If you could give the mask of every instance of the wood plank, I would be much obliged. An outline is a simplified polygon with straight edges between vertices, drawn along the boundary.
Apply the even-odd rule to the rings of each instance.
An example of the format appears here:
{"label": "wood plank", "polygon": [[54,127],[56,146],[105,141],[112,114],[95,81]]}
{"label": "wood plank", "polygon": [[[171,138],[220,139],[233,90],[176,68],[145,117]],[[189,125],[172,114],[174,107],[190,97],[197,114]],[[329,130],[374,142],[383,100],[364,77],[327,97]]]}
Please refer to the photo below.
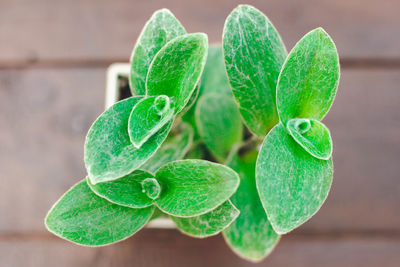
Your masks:
{"label": "wood plank", "polygon": [[311,221],[309,226],[314,229],[371,230],[400,229],[400,211],[397,207],[400,200],[400,185],[398,181],[400,170],[399,162],[400,154],[400,115],[399,111],[400,95],[400,70],[387,71],[381,70],[374,71],[350,70],[344,70],[342,75],[337,97],[331,110],[324,121],[331,131],[334,148],[333,162],[335,171],[332,189],[325,205]]}
{"label": "wood plank", "polygon": [[335,267],[340,266],[347,267],[359,267],[396,266],[400,261],[400,239],[364,238],[335,238],[291,237],[283,238],[270,256],[262,262],[258,264],[249,263],[239,258],[231,252],[224,242],[221,236],[200,240],[184,236],[175,231],[167,230],[147,230],[134,237],[120,243],[111,246],[99,248],[87,248],[76,246],[58,238],[46,239],[16,240],[0,241],[0,267],[18,267],[55,266],[59,267],[76,266],[94,266],[98,267],[109,266],[133,266],[150,267],[165,266],[184,267],[223,266],[242,267],[246,266],[305,267]]}
{"label": "wood plank", "polygon": [[[56,62],[70,61],[95,62],[109,62],[115,60],[128,60],[136,39],[146,21],[155,10],[166,7],[172,10],[190,32],[204,31],[209,34],[210,42],[220,42],[224,21],[233,8],[243,2],[238,0],[232,1],[193,0],[183,1],[176,0],[167,2],[159,0],[154,1],[104,0],[35,0],[2,0],[0,6],[0,42],[3,46],[0,50],[0,66],[6,66],[21,63],[52,60]],[[352,0],[337,0],[289,1],[273,0],[267,1],[257,0],[250,3],[267,14],[281,33],[289,49],[308,31],[322,25],[333,37],[337,43],[341,58],[385,58],[389,60],[400,58],[400,17],[398,13],[400,0]]]}
{"label": "wood plank", "polygon": [[[43,219],[47,211],[56,200],[73,184],[84,177],[83,148],[85,134],[92,122],[102,110],[103,104],[105,77],[105,69],[40,69],[0,71],[0,198],[0,232],[17,232],[44,231]],[[335,147],[334,152],[335,173],[332,191],[326,203],[317,215],[300,228],[299,232],[362,231],[400,231],[400,221],[400,187],[398,181],[400,170],[398,162],[400,154],[400,119],[398,109],[400,101],[400,70],[344,70],[337,99],[325,122],[332,132]]]}
{"label": "wood plank", "polygon": [[79,180],[85,178],[85,172],[83,160],[83,147],[86,133],[94,119],[102,112],[104,105],[105,69],[74,69],[57,71],[49,70],[15,71],[1,71],[0,76],[0,170],[0,231],[5,229],[28,230],[43,229],[43,219],[51,202],[57,199],[60,194]]}

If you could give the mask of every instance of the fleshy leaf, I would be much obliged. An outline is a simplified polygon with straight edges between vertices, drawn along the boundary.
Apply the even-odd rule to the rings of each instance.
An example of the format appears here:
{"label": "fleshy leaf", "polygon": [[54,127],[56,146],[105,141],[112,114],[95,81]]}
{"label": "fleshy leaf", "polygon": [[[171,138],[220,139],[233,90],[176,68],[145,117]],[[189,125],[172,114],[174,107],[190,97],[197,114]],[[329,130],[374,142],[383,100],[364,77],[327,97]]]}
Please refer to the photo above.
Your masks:
{"label": "fleshy leaf", "polygon": [[223,165],[203,160],[182,160],[169,163],[160,168],[156,174],[156,178],[161,185],[161,194],[156,203],[161,210],[170,215],[181,217],[191,217],[201,215],[213,210],[219,206],[228,199],[236,190],[239,184],[239,177],[233,170]]}
{"label": "fleshy leaf", "polygon": [[179,113],[187,104],[200,79],[207,58],[208,42],[207,35],[200,33],[193,33],[180,36],[175,38],[166,44],[155,56],[147,76],[146,85],[147,95],[151,96],[166,95],[170,97],[175,106],[175,114]]}
{"label": "fleshy leaf", "polygon": [[[201,79],[200,83],[199,90],[196,101],[191,108],[186,111],[188,112],[182,111],[184,114],[181,119],[186,122],[191,124],[195,132],[195,136],[197,139],[198,134],[195,117],[195,111],[201,97],[210,93],[215,94],[223,94],[228,96],[233,97],[227,78],[222,54],[222,50],[221,46],[214,45],[209,47],[207,60],[204,69]],[[190,105],[188,104],[185,110]]]}
{"label": "fleshy leaf", "polygon": [[192,144],[193,138],[193,129],[189,124],[185,123],[181,123],[179,132],[175,135],[169,136],[166,140],[154,155],[144,164],[139,168],[154,173],[162,166],[170,162],[182,159],[189,150]]}
{"label": "fleshy leaf", "polygon": [[215,93],[228,95],[232,97],[232,92],[229,84],[228,79],[225,68],[222,50],[222,47],[219,45],[214,45],[209,47],[207,60],[204,69],[200,85],[200,96],[205,95],[211,93],[215,94]]}
{"label": "fleshy leaf", "polygon": [[290,119],[287,124],[287,130],[297,143],[301,145],[306,151],[316,158],[326,160],[330,158],[332,154],[332,141],[330,133],[326,126],[320,122],[316,120],[312,119]]}
{"label": "fleshy leaf", "polygon": [[280,74],[277,87],[277,109],[281,122],[286,126],[288,120],[295,118],[312,118],[317,120],[321,120],[329,110],[336,94],[339,81],[339,61],[337,51],[334,43],[328,34],[321,28],[317,28],[307,34],[297,43],[288,56]]}
{"label": "fleshy leaf", "polygon": [[155,97],[149,97],[143,99],[135,105],[129,117],[128,130],[131,142],[135,147],[139,148],[152,136],[171,120],[174,114],[174,109],[171,105],[169,97],[164,95],[162,95]]}
{"label": "fleshy leaf", "polygon": [[168,9],[161,9],[154,13],[143,29],[138,39],[132,54],[131,59],[130,82],[130,87],[133,95],[146,95],[146,86],[145,88],[147,74],[152,61],[157,52],[169,41],[178,36],[185,34],[185,30],[181,24]]}
{"label": "fleshy leaf", "polygon": [[154,206],[141,209],[134,209],[114,204],[98,196],[90,189],[85,180],[83,180],[71,188],[52,208],[49,212],[45,220],[46,226],[49,231],[62,238],[81,245],[92,246],[101,246],[117,242],[125,239],[131,236],[143,227],[150,219],[154,210]]}
{"label": "fleshy leaf", "polygon": [[224,161],[233,147],[241,142],[243,137],[243,126],[238,109],[234,100],[232,97],[220,94],[207,94],[200,99],[196,108],[196,123],[199,134],[209,149],[220,162]]}
{"label": "fleshy leaf", "polygon": [[[183,118],[189,111],[190,109],[191,111],[197,101],[199,95],[200,89],[200,85],[198,84],[195,88],[194,92],[192,94],[188,102],[184,108],[182,110],[179,115]],[[186,121],[185,119],[184,121]]]}
{"label": "fleshy leaf", "polygon": [[184,158],[187,159],[201,159],[205,158],[206,151],[205,153],[205,151],[206,149],[204,144],[198,141],[193,144],[193,145],[189,150],[187,154],[186,154]]}
{"label": "fleshy leaf", "polygon": [[255,180],[255,170],[257,155],[257,151],[252,151],[240,158],[236,154],[229,165],[239,173],[241,180],[240,185],[237,191],[231,198],[232,203],[240,210],[240,215],[228,228],[224,230],[223,234],[226,241],[235,253],[241,257],[251,261],[258,262],[270,254],[280,239],[279,235],[274,231],[269,221],[261,203],[257,190]]}
{"label": "fleshy leaf", "polygon": [[149,197],[143,192],[142,183],[145,180],[149,178],[153,178],[153,175],[144,171],[140,170],[136,170],[130,174],[116,180],[111,181],[102,183],[98,183],[94,185],[91,183],[90,179],[87,179],[87,182],[90,188],[99,196],[106,199],[111,202],[120,205],[132,208],[142,208],[150,206],[155,201]]}
{"label": "fleshy leaf", "polygon": [[150,221],[160,218],[168,218],[169,215],[166,214],[161,211],[161,210],[154,206],[155,208],[152,216],[150,220]]}
{"label": "fleshy leaf", "polygon": [[280,234],[284,234],[298,227],[312,217],[321,207],[327,196],[331,185],[333,172],[332,160],[321,160],[314,157],[304,150],[286,131],[282,124],[277,124],[266,137],[263,143],[257,160],[256,173],[256,182],[261,201],[269,219],[275,231]]}
{"label": "fleshy leaf", "polygon": [[230,201],[227,201],[215,209],[205,214],[198,216],[193,217],[185,218],[170,216],[175,223],[177,227],[181,232],[190,236],[199,238],[203,238],[215,235],[222,231],[227,227],[236,219],[240,212]]}
{"label": "fleshy leaf", "polygon": [[251,132],[259,136],[265,136],[268,131],[278,122],[278,116],[276,110],[276,87],[277,81],[281,67],[287,55],[286,49],[276,29],[264,14],[253,7],[245,5],[240,5],[230,14],[225,23],[223,38],[223,45],[225,64],[228,77],[234,95],[239,105],[240,112],[245,123]]}
{"label": "fleshy leaf", "polygon": [[94,122],[89,131],[85,141],[84,154],[85,164],[89,178],[93,184],[114,180],[129,174],[140,167],[144,162],[152,156],[161,145],[167,136],[173,122],[169,122],[154,135],[139,149],[132,144],[128,133],[128,122],[131,110],[143,97],[131,97],[115,104],[107,110]]}

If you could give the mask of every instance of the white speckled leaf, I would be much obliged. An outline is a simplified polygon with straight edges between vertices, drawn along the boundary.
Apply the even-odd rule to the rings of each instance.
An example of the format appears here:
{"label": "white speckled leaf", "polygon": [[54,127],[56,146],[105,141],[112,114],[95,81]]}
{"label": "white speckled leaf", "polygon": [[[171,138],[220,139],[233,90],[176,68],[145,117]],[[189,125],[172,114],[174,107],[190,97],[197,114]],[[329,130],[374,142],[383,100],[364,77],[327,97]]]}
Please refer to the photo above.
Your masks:
{"label": "white speckled leaf", "polygon": [[133,95],[146,95],[146,86],[145,88],[147,74],[151,63],[156,53],[169,41],[178,36],[185,34],[185,30],[181,24],[168,9],[161,9],[154,13],[141,32],[131,56],[130,85],[131,90]]}
{"label": "white speckled leaf", "polygon": [[189,150],[192,144],[193,138],[194,133],[192,128],[189,124],[185,123],[181,123],[177,135],[169,136],[166,140],[153,156],[144,164],[139,168],[154,173],[162,166],[170,162],[182,159]]}
{"label": "white speckled leaf", "polygon": [[175,114],[179,113],[187,104],[199,81],[206,61],[208,48],[208,42],[207,35],[200,33],[194,33],[192,34],[186,34],[175,38],[166,44],[155,56],[149,70],[146,82],[146,90],[148,96],[168,95],[175,108]]}
{"label": "white speckled leaf", "polygon": [[290,119],[287,124],[287,130],[297,143],[301,145],[306,151],[316,158],[326,160],[330,158],[332,154],[332,141],[330,133],[326,126],[320,122],[316,120],[312,119]]}
{"label": "white speckled leaf", "polygon": [[334,43],[328,34],[321,28],[317,28],[307,34],[297,43],[288,56],[280,74],[277,87],[277,108],[279,116],[281,122],[286,126],[288,120],[295,118],[312,118],[317,120],[321,120],[329,110],[336,94],[339,81],[339,60],[336,48]]}
{"label": "white speckled leaf", "polygon": [[132,208],[144,208],[149,206],[153,204],[154,200],[148,197],[146,193],[143,190],[142,183],[145,179],[150,178],[154,178],[153,175],[145,171],[140,170],[136,170],[130,174],[116,180],[100,183],[94,185],[90,182],[90,178],[86,180],[90,188],[99,196],[113,203],[124,206]]}
{"label": "white speckled leaf", "polygon": [[186,218],[182,218],[178,217],[170,216],[175,223],[178,229],[183,233],[188,235],[192,237],[201,238],[212,236],[217,234],[223,230],[227,227],[236,219],[240,212],[230,201],[227,201],[215,209],[205,214],[198,216]]}
{"label": "white speckled leaf", "polygon": [[328,194],[331,185],[333,172],[332,160],[321,160],[314,157],[304,150],[287,132],[282,124],[277,124],[266,137],[263,143],[257,160],[256,173],[256,182],[261,201],[269,219],[275,231],[280,234],[285,234],[301,225],[313,216],[320,208],[324,202]]}
{"label": "white speckled leaf", "polygon": [[158,131],[173,118],[174,110],[171,106],[169,98],[166,96],[160,95],[162,96],[144,98],[135,105],[130,115],[128,125],[128,132],[132,143],[135,147],[139,148],[152,136]]}
{"label": "white speckled leaf", "polygon": [[131,236],[143,227],[148,221],[152,215],[155,206],[139,209],[134,209],[117,205],[110,202],[98,196],[91,191],[85,180],[83,180],[71,188],[52,208],[49,212],[45,220],[46,226],[49,231],[62,238],[81,245],[90,246],[101,246],[111,244],[125,239]]}
{"label": "white speckled leaf", "polygon": [[219,45],[213,45],[209,47],[207,61],[203,73],[201,80],[200,87],[200,91],[199,95],[205,95],[211,93],[215,94],[215,93],[228,95],[232,97],[232,92],[229,84],[228,79],[225,68],[223,55],[222,51],[222,47]]}
{"label": "white speckled leaf", "polygon": [[196,123],[199,135],[202,138],[209,149],[218,160],[218,161],[223,162],[226,158],[233,147],[241,142],[243,137],[243,125],[234,99],[230,96],[222,94],[208,94],[203,96],[202,96],[197,105],[196,110]]}
{"label": "white speckled leaf", "polygon": [[172,124],[171,122],[167,124],[138,149],[131,143],[128,131],[128,122],[131,110],[143,97],[133,97],[121,101],[115,104],[99,116],[99,118],[94,122],[89,131],[86,138],[84,150],[84,159],[89,178],[93,184],[114,180],[129,174],[140,167],[144,162],[152,156],[161,145],[167,136]]}
{"label": "white speckled leaf", "polygon": [[221,46],[217,45],[214,45],[209,47],[207,60],[204,69],[201,79],[199,88],[197,98],[192,107],[185,112],[187,108],[186,106],[184,111],[180,114],[184,113],[181,119],[186,122],[190,123],[195,131],[195,136],[198,136],[196,123],[195,116],[195,111],[201,97],[202,96],[212,93],[213,94],[223,94],[229,96],[233,98],[230,86],[228,82],[223,59],[222,50]]}
{"label": "white speckled leaf", "polygon": [[229,199],[229,198],[236,190],[239,184],[239,177],[233,170],[223,165],[203,160],[180,160],[165,165],[158,170],[156,174],[156,178],[160,184],[162,189],[161,194],[156,203],[159,208],[164,212],[170,215],[181,217],[191,217],[201,215],[213,210]]}
{"label": "white speckled leaf", "polygon": [[230,199],[240,211],[240,215],[223,233],[225,240],[236,254],[243,258],[251,261],[258,262],[262,260],[272,252],[279,240],[279,235],[273,229],[262,206],[257,190],[255,182],[255,170],[257,155],[257,151],[252,151],[241,157],[235,155],[229,165],[240,175],[241,180],[240,185],[237,191]]}
{"label": "white speckled leaf", "polygon": [[183,117],[190,111],[188,110],[192,110],[196,103],[199,96],[200,88],[200,84],[198,84],[195,88],[195,89],[190,98],[188,102],[181,112],[180,111],[179,118],[180,116],[183,120]]}
{"label": "white speckled leaf", "polygon": [[265,136],[268,131],[278,122],[278,118],[276,110],[276,85],[280,70],[287,54],[286,49],[277,31],[265,15],[253,7],[245,5],[240,5],[230,14],[225,23],[223,38],[223,47],[226,70],[233,93],[239,105],[239,109],[243,119],[250,131],[259,136]]}

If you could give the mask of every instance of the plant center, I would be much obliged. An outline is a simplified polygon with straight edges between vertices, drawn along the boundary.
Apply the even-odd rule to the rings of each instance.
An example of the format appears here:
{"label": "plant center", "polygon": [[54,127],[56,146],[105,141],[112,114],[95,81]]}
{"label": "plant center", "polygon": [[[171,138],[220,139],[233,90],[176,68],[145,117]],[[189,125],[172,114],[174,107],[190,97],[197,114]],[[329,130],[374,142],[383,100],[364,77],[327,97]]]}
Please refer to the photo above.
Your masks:
{"label": "plant center", "polygon": [[160,116],[166,113],[170,108],[170,100],[168,96],[164,95],[161,95],[157,97],[154,102],[154,106],[157,111],[157,115],[158,113]]}
{"label": "plant center", "polygon": [[146,178],[146,179],[142,181],[141,186],[142,184],[142,192],[144,193],[150,198],[154,200],[158,198],[161,192],[161,188],[159,183],[158,182],[155,178]]}
{"label": "plant center", "polygon": [[296,130],[297,131],[301,134],[303,134],[307,132],[311,129],[311,124],[309,119],[297,119],[294,126]]}

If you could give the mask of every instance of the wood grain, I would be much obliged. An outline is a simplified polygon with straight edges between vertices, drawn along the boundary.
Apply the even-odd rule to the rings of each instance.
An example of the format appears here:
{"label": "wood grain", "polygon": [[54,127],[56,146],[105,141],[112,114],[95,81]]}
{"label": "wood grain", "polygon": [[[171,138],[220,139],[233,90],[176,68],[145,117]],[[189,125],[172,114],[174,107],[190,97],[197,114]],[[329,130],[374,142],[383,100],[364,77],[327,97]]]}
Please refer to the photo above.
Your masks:
{"label": "wood grain", "polygon": [[[103,107],[105,69],[104,68],[61,69],[55,70],[44,69],[0,71],[0,156],[0,231],[5,232],[9,231],[16,232],[44,231],[43,219],[48,209],[69,187],[85,176],[83,157],[83,145],[86,132]],[[400,231],[400,213],[398,207],[400,200],[400,187],[398,182],[400,149],[400,115],[398,111],[400,100],[400,70],[383,71],[379,70],[345,70],[342,74],[342,78],[337,98],[325,122],[331,130],[334,142],[334,158],[335,172],[332,190],[326,203],[315,217],[298,230],[302,232],[333,232]]]}
{"label": "wood grain", "polygon": [[[143,25],[155,10],[165,7],[173,11],[189,32],[205,31],[209,36],[211,42],[220,42],[225,19],[233,8],[244,1],[231,1],[225,0],[219,1],[205,0],[201,1],[187,0],[164,1],[96,0],[2,0],[0,4],[0,67],[14,66],[43,61],[51,61],[56,64],[65,64],[65,61],[93,64],[105,64],[118,60],[127,60]],[[330,33],[337,44],[342,59],[349,58],[359,58],[395,60],[400,58],[400,17],[398,13],[400,1],[396,0],[335,0],[289,1],[273,0],[267,1],[258,0],[249,2],[267,14],[281,33],[289,49],[307,32],[314,28],[322,26]]]}
{"label": "wood grain", "polygon": [[64,191],[79,180],[85,177],[83,158],[83,146],[86,133],[93,121],[103,109],[104,99],[105,69],[73,69],[60,71],[46,70],[40,70],[0,71],[0,174],[0,231],[17,230],[28,230],[43,229],[43,219],[49,207],[60,195]]}
{"label": "wood grain", "polygon": [[155,10],[165,7],[171,9],[189,32],[205,31],[211,42],[220,42],[224,21],[232,9],[242,2],[237,0],[203,1],[185,0],[162,1],[100,0],[0,0],[0,267],[73,266],[152,266],[192,266],[281,266],[306,267],[315,266],[338,267],[398,266],[400,261],[400,185],[399,181],[400,135],[400,48],[400,1],[396,0],[319,0],[301,1],[261,0],[247,1],[268,15],[281,34],[289,50],[308,30],[321,26],[331,34],[337,45],[343,66],[342,77],[338,95],[331,111],[325,120],[333,135],[335,172],[332,190],[326,203],[317,215],[299,229],[284,237],[271,256],[261,263],[255,265],[240,259],[229,250],[221,236],[200,240],[187,237],[173,230],[156,230],[144,229],[132,238],[112,246],[99,248],[83,248],[64,241],[46,232],[43,223],[47,210],[69,187],[84,177],[83,146],[86,133],[92,122],[103,111],[106,67],[114,61],[127,61],[142,27]]}
{"label": "wood grain", "polygon": [[224,242],[221,236],[200,240],[184,236],[173,230],[144,230],[134,237],[120,243],[111,246],[99,248],[86,248],[71,244],[57,238],[38,238],[26,240],[14,240],[0,241],[0,267],[20,267],[55,266],[59,267],[76,266],[82,267],[87,266],[103,267],[108,266],[118,267],[127,266],[154,267],[162,266],[187,267],[201,267],[205,266],[214,267],[226,266],[239,267],[251,266],[298,267],[320,266],[329,267],[362,267],[393,266],[400,261],[400,239],[385,239],[373,237],[343,238],[330,237],[314,238],[310,236],[290,236],[283,238],[270,256],[262,262],[258,264],[249,263],[239,258],[231,252]]}

